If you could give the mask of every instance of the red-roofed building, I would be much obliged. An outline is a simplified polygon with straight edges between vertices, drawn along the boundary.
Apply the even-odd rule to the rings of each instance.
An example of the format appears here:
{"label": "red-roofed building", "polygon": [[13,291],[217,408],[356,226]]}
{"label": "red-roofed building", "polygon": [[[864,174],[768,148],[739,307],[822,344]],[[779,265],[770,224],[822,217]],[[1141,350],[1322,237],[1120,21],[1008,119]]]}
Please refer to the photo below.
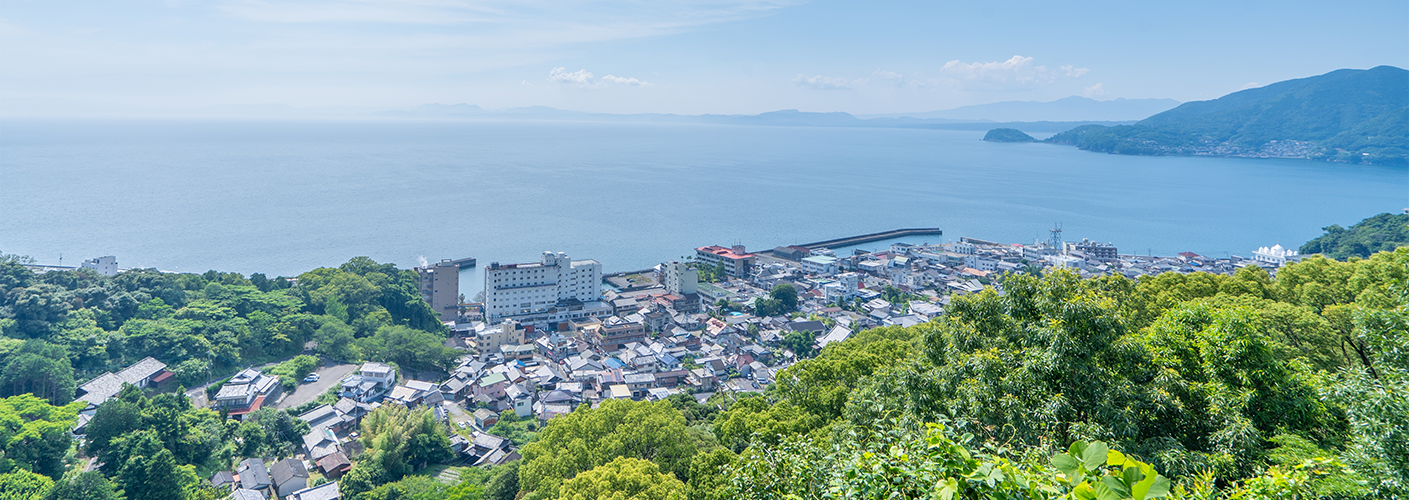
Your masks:
{"label": "red-roofed building", "polygon": [[707,264],[723,266],[725,273],[731,277],[742,278],[747,277],[756,260],[756,255],[745,252],[745,246],[739,245],[728,248],[715,245],[697,248],[697,259]]}

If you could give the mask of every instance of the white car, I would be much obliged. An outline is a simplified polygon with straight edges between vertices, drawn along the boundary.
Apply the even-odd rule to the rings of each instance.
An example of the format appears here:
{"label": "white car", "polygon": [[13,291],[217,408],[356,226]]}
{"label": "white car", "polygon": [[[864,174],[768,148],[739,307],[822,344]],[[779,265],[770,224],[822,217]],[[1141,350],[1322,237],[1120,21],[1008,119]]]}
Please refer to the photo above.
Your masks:
{"label": "white car", "polygon": [[309,383],[316,382],[320,380],[320,374],[314,373],[309,375],[303,379],[303,383]]}

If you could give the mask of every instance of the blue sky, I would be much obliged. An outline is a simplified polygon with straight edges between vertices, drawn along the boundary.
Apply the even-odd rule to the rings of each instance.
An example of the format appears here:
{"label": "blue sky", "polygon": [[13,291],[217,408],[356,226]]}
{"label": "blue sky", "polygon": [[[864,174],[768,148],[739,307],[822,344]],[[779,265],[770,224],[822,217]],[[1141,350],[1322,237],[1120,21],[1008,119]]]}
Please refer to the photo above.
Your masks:
{"label": "blue sky", "polygon": [[1211,99],[1242,88],[1346,68],[1367,68],[1384,64],[1409,68],[1409,2],[1016,2],[716,0],[575,1],[499,0],[232,0],[100,1],[0,0],[0,107],[59,99],[137,109],[280,103],[297,106],[407,107],[432,102],[477,104],[487,108],[539,105],[596,112],[749,113],[783,109],[869,113],[924,111],[1006,100],[1053,100],[1061,97]]}

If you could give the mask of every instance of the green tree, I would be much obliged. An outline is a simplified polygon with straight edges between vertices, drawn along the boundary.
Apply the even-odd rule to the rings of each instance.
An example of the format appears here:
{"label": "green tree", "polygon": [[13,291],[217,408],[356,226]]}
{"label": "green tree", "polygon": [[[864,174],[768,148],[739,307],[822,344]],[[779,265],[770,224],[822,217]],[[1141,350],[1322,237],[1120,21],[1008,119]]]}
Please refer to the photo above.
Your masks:
{"label": "green tree", "polygon": [[53,487],[54,483],[50,478],[24,470],[21,470],[0,475],[0,500],[43,500]]}
{"label": "green tree", "polygon": [[1403,287],[1408,281],[1401,281],[1399,305],[1392,309],[1363,309],[1356,314],[1354,332],[1365,345],[1370,366],[1355,366],[1343,372],[1330,375],[1320,390],[1329,400],[1344,405],[1353,430],[1350,446],[1346,446],[1345,461],[1368,480],[1372,496],[1382,498],[1409,497],[1409,399],[1403,396],[1409,393],[1409,290]]}
{"label": "green tree", "polygon": [[790,283],[781,283],[774,286],[770,293],[770,297],[778,303],[784,313],[795,311],[799,302],[797,290]]}
{"label": "green tree", "polygon": [[445,428],[435,417],[431,408],[408,410],[400,405],[384,405],[366,416],[361,424],[362,434],[359,438],[367,450],[357,467],[369,464],[376,466],[368,476],[373,482],[373,486],[400,479],[414,470],[451,458],[450,443]]}
{"label": "green tree", "polygon": [[400,480],[379,486],[367,492],[358,495],[356,500],[446,500],[450,495],[451,486],[443,483],[434,478],[426,476],[409,476]]}
{"label": "green tree", "polygon": [[694,500],[730,500],[732,493],[728,482],[729,473],[737,460],[737,456],[727,449],[721,447],[701,452],[692,459],[691,468],[687,485],[688,497]]}
{"label": "green tree", "polygon": [[717,417],[714,423],[714,429],[721,442],[737,452],[751,445],[775,445],[784,437],[808,433],[826,424],[828,420],[810,413],[787,400],[772,402],[761,396],[742,398]]}
{"label": "green tree", "polygon": [[519,470],[520,487],[538,498],[555,498],[562,482],[619,457],[636,458],[653,462],[664,472],[673,474],[678,478],[688,478],[689,463],[696,450],[687,433],[684,417],[666,402],[638,402],[626,400],[604,401],[596,410],[584,405],[570,413],[552,419],[538,435],[538,440],[522,448],[523,463]]}
{"label": "green tree", "polygon": [[46,498],[46,500],[122,500],[124,497],[120,491],[116,490],[113,484],[105,477],[101,473],[90,471],[68,477],[57,483]]}
{"label": "green tree", "polygon": [[69,433],[76,421],[78,412],[82,407],[82,403],[75,403],[65,406],[53,406],[44,400],[28,394],[0,399],[0,471],[8,471],[14,468],[31,471],[52,478],[62,477],[64,470],[63,460],[72,445],[72,438]]}
{"label": "green tree", "polygon": [[93,417],[89,422],[85,436],[86,444],[86,450],[89,455],[95,456],[107,449],[112,440],[124,434],[138,429],[143,426],[143,417],[139,404],[119,398],[115,398],[98,407]]}
{"label": "green tree", "polygon": [[581,473],[562,484],[558,497],[565,500],[685,500],[685,485],[669,473],[662,473],[657,465],[650,461],[627,457],[617,457],[612,461]]}
{"label": "green tree", "polygon": [[404,326],[394,325],[379,328],[373,337],[359,339],[358,346],[366,357],[395,363],[400,366],[425,370],[448,371],[454,366],[461,353],[455,349],[444,346],[444,338],[438,334],[414,329]]}
{"label": "green tree", "polygon": [[41,340],[32,339],[25,342],[17,352],[13,353],[0,376],[0,389],[7,396],[30,393],[48,400],[54,404],[62,405],[72,401],[77,388],[67,354],[62,347],[50,344]]}
{"label": "green tree", "polygon": [[492,475],[485,484],[484,500],[515,500],[520,491],[519,482],[520,465],[524,462],[520,460],[494,467],[491,471]]}

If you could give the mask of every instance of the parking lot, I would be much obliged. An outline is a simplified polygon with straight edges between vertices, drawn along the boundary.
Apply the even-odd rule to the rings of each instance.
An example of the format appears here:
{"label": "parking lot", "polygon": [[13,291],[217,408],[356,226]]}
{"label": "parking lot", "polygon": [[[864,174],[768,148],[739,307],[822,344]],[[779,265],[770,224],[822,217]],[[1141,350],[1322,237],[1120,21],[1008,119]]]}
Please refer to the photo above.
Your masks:
{"label": "parking lot", "polygon": [[315,371],[321,378],[316,382],[301,384],[292,393],[288,394],[275,406],[279,409],[294,408],[311,401],[339,383],[341,379],[357,369],[357,365],[351,364],[342,364],[323,367]]}

